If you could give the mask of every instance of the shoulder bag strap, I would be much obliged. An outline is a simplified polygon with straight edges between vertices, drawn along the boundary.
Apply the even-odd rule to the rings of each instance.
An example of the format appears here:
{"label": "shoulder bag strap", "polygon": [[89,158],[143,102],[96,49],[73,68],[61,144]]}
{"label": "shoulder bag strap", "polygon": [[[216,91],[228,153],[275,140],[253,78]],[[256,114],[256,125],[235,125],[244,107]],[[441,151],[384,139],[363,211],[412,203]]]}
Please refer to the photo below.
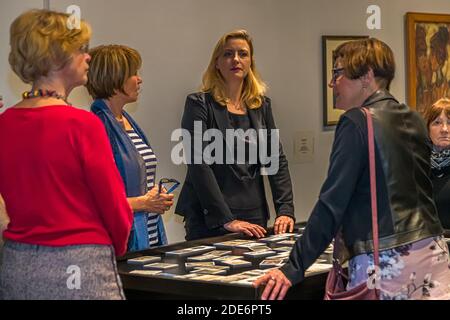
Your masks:
{"label": "shoulder bag strap", "polygon": [[376,178],[375,155],[374,136],[373,121],[371,112],[367,108],[362,108],[362,111],[365,113],[367,121],[368,139],[369,159],[370,181],[371,197],[372,219],[373,244],[374,248],[374,263],[377,268],[379,265],[379,246],[378,223],[377,198],[376,189]]}
{"label": "shoulder bag strap", "polygon": [[[366,117],[367,122],[368,136],[368,145],[369,165],[370,183],[371,197],[372,219],[372,227],[374,250],[374,264],[377,268],[379,265],[379,250],[378,227],[378,215],[377,206],[376,183],[375,151],[374,141],[374,137],[373,122],[372,115],[369,110],[365,108],[361,108]],[[335,238],[335,247],[333,251],[333,264],[336,269],[340,271],[339,273],[343,276],[340,258],[339,254],[343,249],[343,238],[340,230]]]}

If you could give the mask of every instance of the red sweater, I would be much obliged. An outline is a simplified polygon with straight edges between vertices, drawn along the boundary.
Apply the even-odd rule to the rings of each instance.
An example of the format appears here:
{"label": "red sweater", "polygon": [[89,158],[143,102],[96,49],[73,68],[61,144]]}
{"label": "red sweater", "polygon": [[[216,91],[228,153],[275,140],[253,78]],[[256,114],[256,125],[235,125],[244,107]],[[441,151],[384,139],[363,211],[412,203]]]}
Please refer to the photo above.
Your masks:
{"label": "red sweater", "polygon": [[48,106],[33,108],[10,108],[0,115],[0,193],[4,198],[7,211],[11,221],[3,234],[4,238],[18,242],[48,246],[60,246],[90,244],[113,245],[118,256],[122,255],[126,252],[127,242],[133,219],[133,213],[127,201],[123,183],[115,164],[110,146],[104,126],[96,116],[86,111],[67,106]]}

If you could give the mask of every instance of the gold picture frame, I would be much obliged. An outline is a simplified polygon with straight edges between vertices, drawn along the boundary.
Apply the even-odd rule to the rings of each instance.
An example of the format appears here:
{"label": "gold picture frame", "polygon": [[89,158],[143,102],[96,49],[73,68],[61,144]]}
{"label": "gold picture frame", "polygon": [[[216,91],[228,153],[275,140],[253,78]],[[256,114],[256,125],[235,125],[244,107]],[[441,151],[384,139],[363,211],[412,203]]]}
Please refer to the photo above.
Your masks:
{"label": "gold picture frame", "polygon": [[431,105],[439,99],[446,96],[450,96],[450,14],[439,14],[408,12],[406,15],[406,34],[407,50],[406,54],[407,66],[407,101],[410,107],[422,113],[426,107]]}
{"label": "gold picture frame", "polygon": [[341,44],[348,41],[360,39],[368,38],[368,36],[348,36],[328,35],[324,35],[322,38],[322,56],[323,62],[322,61],[323,72],[323,126],[326,127],[335,126],[338,122],[339,118],[344,111],[334,108],[334,101],[333,90],[327,85],[330,83],[332,75],[331,72],[334,65],[333,56],[333,51]]}

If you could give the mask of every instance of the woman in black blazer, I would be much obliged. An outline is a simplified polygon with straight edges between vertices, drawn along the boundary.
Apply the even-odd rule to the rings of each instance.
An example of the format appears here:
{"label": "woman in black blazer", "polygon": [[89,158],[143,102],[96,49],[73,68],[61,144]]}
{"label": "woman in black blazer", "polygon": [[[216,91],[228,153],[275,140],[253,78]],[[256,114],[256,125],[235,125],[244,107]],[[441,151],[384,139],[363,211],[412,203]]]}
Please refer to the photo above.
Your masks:
{"label": "woman in black blazer", "polygon": [[[189,145],[185,145],[188,163],[188,171],[175,212],[185,217],[186,240],[190,240],[220,235],[230,232],[239,232],[259,238],[265,236],[269,212],[265,195],[262,172],[268,175],[277,216],[274,226],[275,233],[292,232],[295,220],[292,187],[287,161],[280,144],[272,113],[270,99],[264,96],[266,88],[255,68],[252,40],[245,30],[238,30],[224,35],[217,43],[208,68],[203,77],[202,92],[191,94],[187,98],[181,127],[190,133]],[[210,141],[194,142],[196,136],[204,137],[205,133],[210,135]]]}

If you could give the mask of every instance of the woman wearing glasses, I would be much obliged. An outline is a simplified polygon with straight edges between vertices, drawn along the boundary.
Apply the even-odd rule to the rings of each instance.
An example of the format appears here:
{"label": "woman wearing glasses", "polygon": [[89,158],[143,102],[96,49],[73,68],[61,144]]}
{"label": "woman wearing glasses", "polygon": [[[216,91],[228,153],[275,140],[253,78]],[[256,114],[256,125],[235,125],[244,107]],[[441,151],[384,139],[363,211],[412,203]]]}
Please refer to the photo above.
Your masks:
{"label": "woman wearing glasses", "polygon": [[90,51],[91,59],[87,87],[90,94],[95,100],[91,106],[91,111],[98,116],[104,125],[108,134],[112,148],[115,161],[125,185],[128,201],[134,213],[134,221],[128,244],[128,251],[142,250],[151,247],[167,244],[167,239],[161,215],[171,208],[173,204],[173,194],[166,194],[165,188],[160,194],[155,183],[157,160],[152,148],[145,134],[135,121],[124,109],[125,105],[137,101],[142,80],[138,73],[142,62],[140,54],[134,49],[120,45],[98,46]]}
{"label": "woman wearing glasses", "polygon": [[433,185],[434,198],[441,223],[445,229],[450,229],[450,141],[450,99],[446,98],[442,98],[426,109],[424,115],[432,145],[431,162],[431,177]]}
{"label": "woman wearing glasses", "polygon": [[124,255],[132,221],[132,213],[126,200],[123,184],[117,171],[104,127],[97,117],[88,112],[74,108],[66,101],[71,90],[86,83],[90,57],[86,50],[91,34],[90,27],[82,20],[79,29],[70,29],[66,26],[70,15],[46,10],[30,10],[15,19],[10,28],[11,46],[9,61],[13,70],[24,82],[32,85],[32,90],[24,93],[21,101],[0,115],[0,193],[5,202],[10,221],[2,235],[5,240],[2,267],[0,274],[0,299],[124,299],[121,282],[118,276],[115,255]]}
{"label": "woman wearing glasses", "polygon": [[[246,136],[244,132],[263,132],[266,128],[269,135],[276,129],[272,113],[270,99],[265,96],[266,87],[256,69],[252,41],[246,30],[238,30],[226,34],[220,38],[214,50],[208,68],[204,74],[202,92],[192,94],[187,97],[181,128],[188,130],[195,138],[195,128],[199,125],[202,132],[219,132],[221,136],[216,143],[223,143],[224,148],[215,151],[216,161],[211,163],[202,157],[208,148],[204,145],[196,149],[194,140],[190,145],[194,148],[185,181],[175,211],[185,218],[186,239],[190,240],[220,235],[230,232],[239,232],[259,238],[264,236],[269,214],[261,172],[263,161],[259,158],[251,158],[250,148],[268,148],[272,137],[278,142],[278,138],[270,135],[266,138]],[[276,156],[274,161],[278,167],[274,172],[268,173],[277,217],[275,221],[275,233],[292,232],[294,224],[294,208],[291,181],[286,158],[280,145],[276,144],[276,150],[270,150]],[[226,137],[230,131],[239,132],[231,143]],[[201,153],[199,162],[194,158]]]}
{"label": "woman wearing glasses", "polygon": [[336,101],[336,107],[346,111],[341,117],[337,125],[328,174],[302,237],[297,241],[291,253],[288,263],[279,269],[271,271],[256,281],[255,286],[266,284],[262,299],[282,299],[290,286],[303,280],[305,272],[326,248],[337,234],[341,233],[349,261],[347,290],[369,283],[369,267],[373,267],[372,211],[369,172],[367,129],[366,118],[361,108],[367,108],[372,115],[375,135],[375,151],[380,263],[380,280],[376,279],[376,285],[380,285],[380,299],[450,299],[450,272],[447,246],[442,235],[443,231],[437,215],[432,197],[432,185],[428,177],[430,150],[426,142],[428,133],[419,115],[398,102],[388,91],[395,72],[394,54],[386,44],[373,38],[343,43],[334,51],[335,66],[331,83]]}

